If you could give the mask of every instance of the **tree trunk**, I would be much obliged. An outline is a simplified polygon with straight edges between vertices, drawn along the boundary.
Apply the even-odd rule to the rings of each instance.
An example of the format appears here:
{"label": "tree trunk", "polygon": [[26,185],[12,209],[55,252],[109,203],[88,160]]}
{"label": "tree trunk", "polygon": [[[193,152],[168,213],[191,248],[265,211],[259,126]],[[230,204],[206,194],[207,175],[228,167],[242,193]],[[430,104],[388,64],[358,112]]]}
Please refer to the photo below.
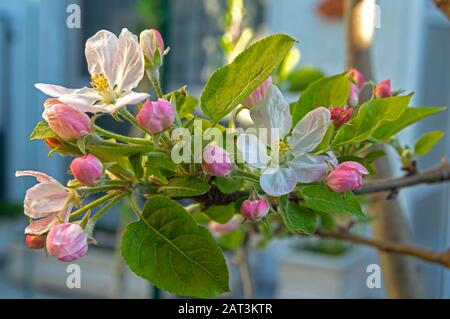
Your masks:
{"label": "tree trunk", "polygon": [[[403,210],[396,198],[388,200],[385,193],[373,195],[369,208],[369,212],[374,218],[372,225],[374,238],[382,239],[388,241],[403,243],[410,243],[410,236],[409,227],[405,218]],[[388,298],[419,298],[421,295],[420,288],[422,286],[418,277],[415,265],[415,260],[409,257],[385,253],[380,253],[380,261],[384,276],[384,281]],[[361,44],[360,24],[362,20],[357,17],[357,9],[365,0],[345,0],[344,12],[346,26],[347,46],[347,66],[350,68],[355,68],[361,71],[365,75],[367,80],[373,80],[374,78],[372,71],[370,53],[371,39]],[[392,176],[392,171],[389,158],[386,157],[377,161],[375,165],[376,170],[380,178]],[[369,92],[363,92],[362,97],[363,100],[369,97]]]}

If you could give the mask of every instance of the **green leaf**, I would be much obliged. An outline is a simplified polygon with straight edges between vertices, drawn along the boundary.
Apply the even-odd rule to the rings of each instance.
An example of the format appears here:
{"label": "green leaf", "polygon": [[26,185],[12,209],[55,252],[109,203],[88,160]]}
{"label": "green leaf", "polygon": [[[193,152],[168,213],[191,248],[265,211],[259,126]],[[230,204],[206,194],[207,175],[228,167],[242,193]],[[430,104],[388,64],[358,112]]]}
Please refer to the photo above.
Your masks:
{"label": "green leaf", "polygon": [[281,34],[277,34],[265,38],[255,43],[242,53],[230,64],[217,70],[209,79],[203,92],[201,98],[201,109],[206,116],[217,122],[229,113],[235,107],[251,94],[258,86],[268,78],[276,67],[282,60],[296,41],[287,35]]}
{"label": "green leaf", "polygon": [[172,172],[176,172],[177,168],[177,166],[169,157],[164,154],[161,153],[160,156],[149,156],[145,164],[145,166],[151,167],[162,168]]}
{"label": "green leaf", "polygon": [[142,178],[144,171],[142,164],[142,159],[141,154],[135,154],[131,156],[130,155],[129,160],[131,165],[135,173],[135,174],[138,178]]}
{"label": "green leaf", "polygon": [[57,137],[57,134],[53,132],[53,130],[49,127],[47,122],[45,121],[40,121],[36,126],[31,134],[29,139],[32,140],[41,139],[45,139],[49,137]]}
{"label": "green leaf", "polygon": [[377,99],[371,100],[362,105],[358,113],[348,124],[339,129],[332,143],[333,148],[341,145],[345,145],[357,143],[364,141],[369,138],[380,125],[384,123],[397,121],[406,110],[412,95],[412,94],[405,96],[398,96],[382,99]]}
{"label": "green leaf", "polygon": [[313,210],[325,213],[347,214],[359,217],[364,216],[359,202],[352,192],[342,193],[336,193],[332,191],[324,185],[308,185],[308,186],[301,187],[299,194],[303,197],[305,206]]}
{"label": "green leaf", "polygon": [[123,235],[121,251],[124,259],[132,271],[142,278],[146,279],[156,286],[168,292],[183,296],[190,296],[204,298],[210,298],[229,291],[227,267],[222,253],[211,234],[203,227],[197,225],[193,218],[187,213],[185,209],[176,202],[162,196],[153,196],[147,200],[143,212],[142,219],[128,225]]}
{"label": "green leaf", "polygon": [[220,177],[216,177],[216,184],[218,188],[222,193],[227,194],[235,193],[237,191],[242,187],[245,181],[244,179],[238,176],[223,176],[225,177],[218,176]]}
{"label": "green leaf", "polygon": [[211,219],[219,223],[224,224],[231,220],[231,219],[234,215],[235,211],[235,203],[231,203],[227,205],[213,205],[207,208],[205,212],[206,215]]}
{"label": "green leaf", "polygon": [[168,184],[159,188],[166,196],[171,197],[184,197],[199,196],[204,194],[208,192],[211,186],[206,182],[198,178],[193,176],[185,177],[174,178],[170,180]]}
{"label": "green leaf", "polygon": [[179,117],[182,118],[186,117],[189,113],[190,114],[194,113],[199,102],[196,98],[191,96],[187,96],[183,104],[178,111]]}
{"label": "green leaf", "polygon": [[379,126],[373,134],[373,137],[380,140],[388,140],[392,136],[396,134],[405,128],[427,117],[447,109],[444,107],[410,107],[394,122],[388,122],[383,124]]}
{"label": "green leaf", "polygon": [[415,154],[423,156],[429,153],[434,146],[440,141],[445,134],[444,132],[440,131],[432,131],[427,133],[426,133],[419,138],[414,147],[414,150]]}
{"label": "green leaf", "polygon": [[243,231],[241,229],[237,229],[226,234],[222,235],[218,238],[219,245],[224,249],[232,250],[240,247],[243,241],[245,236]]}
{"label": "green leaf", "polygon": [[100,153],[113,154],[117,156],[122,156],[126,157],[137,154],[141,153],[145,153],[149,152],[153,150],[153,145],[139,145],[121,144],[117,143],[116,145],[96,145],[92,144],[90,145],[86,145],[86,148],[92,153]]}
{"label": "green leaf", "polygon": [[286,206],[282,206],[280,210],[281,215],[286,226],[289,231],[294,233],[298,233],[313,234],[316,229],[318,221],[318,217],[316,213],[312,210],[294,203],[290,202]]}
{"label": "green leaf", "polygon": [[346,73],[342,73],[337,75],[320,79],[309,86],[301,95],[294,108],[292,116],[293,124],[294,125],[309,112],[314,109],[321,106],[327,107],[334,106],[341,106],[345,104],[350,94],[350,80]]}

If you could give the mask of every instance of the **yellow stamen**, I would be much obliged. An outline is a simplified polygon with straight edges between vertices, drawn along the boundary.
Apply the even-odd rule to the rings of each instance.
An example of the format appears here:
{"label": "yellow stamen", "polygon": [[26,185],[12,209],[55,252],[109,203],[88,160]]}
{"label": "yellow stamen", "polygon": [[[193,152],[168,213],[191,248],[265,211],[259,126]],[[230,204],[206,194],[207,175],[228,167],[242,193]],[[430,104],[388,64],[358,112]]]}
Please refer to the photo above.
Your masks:
{"label": "yellow stamen", "polygon": [[109,83],[107,79],[103,73],[98,73],[100,74],[94,74],[91,78],[91,85],[95,90],[101,94],[108,92],[110,89]]}
{"label": "yellow stamen", "polygon": [[282,153],[288,152],[287,151],[291,148],[288,142],[283,140],[278,143],[278,150]]}

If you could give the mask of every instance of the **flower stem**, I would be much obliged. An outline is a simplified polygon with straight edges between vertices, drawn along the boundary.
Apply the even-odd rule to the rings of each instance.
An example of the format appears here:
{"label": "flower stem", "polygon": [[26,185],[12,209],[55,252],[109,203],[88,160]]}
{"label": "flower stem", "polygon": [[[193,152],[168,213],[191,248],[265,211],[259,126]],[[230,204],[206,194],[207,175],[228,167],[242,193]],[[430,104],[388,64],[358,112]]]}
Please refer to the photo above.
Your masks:
{"label": "flower stem", "polygon": [[86,211],[104,203],[105,202],[113,198],[119,194],[121,193],[117,192],[113,192],[111,193],[106,195],[98,199],[93,201],[74,212],[70,215],[70,218],[72,218],[76,217],[80,215]]}
{"label": "flower stem", "polygon": [[95,131],[101,135],[113,138],[119,140],[133,144],[142,145],[148,145],[152,143],[148,140],[140,138],[135,138],[126,136],[108,131],[101,128],[95,125]]}
{"label": "flower stem", "polygon": [[142,220],[143,218],[142,214],[142,210],[139,207],[133,195],[131,194],[129,195],[130,205],[134,213]]}
{"label": "flower stem", "polygon": [[150,132],[139,124],[136,119],[126,108],[123,108],[119,111],[122,116],[126,119],[133,125],[144,133],[150,135],[152,135],[151,132]]}
{"label": "flower stem", "polygon": [[151,69],[147,71],[147,75],[156,93],[158,98],[162,98],[163,97],[163,93],[160,85],[159,76],[159,71],[157,70],[151,70]]}
{"label": "flower stem", "polygon": [[95,223],[111,208],[128,194],[129,193],[121,193],[115,197],[108,203],[99,210],[90,220],[91,223]]}

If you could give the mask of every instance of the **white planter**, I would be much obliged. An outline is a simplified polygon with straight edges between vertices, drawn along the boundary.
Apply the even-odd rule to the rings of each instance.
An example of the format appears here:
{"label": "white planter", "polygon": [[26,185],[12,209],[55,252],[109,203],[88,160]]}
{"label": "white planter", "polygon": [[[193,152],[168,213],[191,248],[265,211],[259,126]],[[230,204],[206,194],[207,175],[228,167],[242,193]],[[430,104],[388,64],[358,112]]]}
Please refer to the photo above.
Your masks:
{"label": "white planter", "polygon": [[356,246],[341,255],[336,256],[320,253],[312,252],[295,248],[292,241],[284,241],[279,244],[278,251],[278,272],[279,276],[277,294],[277,298],[382,298],[384,294],[383,287],[379,288],[369,289],[366,283],[367,278],[370,274],[366,272],[368,264],[377,263],[377,257],[375,251],[362,247]]}

